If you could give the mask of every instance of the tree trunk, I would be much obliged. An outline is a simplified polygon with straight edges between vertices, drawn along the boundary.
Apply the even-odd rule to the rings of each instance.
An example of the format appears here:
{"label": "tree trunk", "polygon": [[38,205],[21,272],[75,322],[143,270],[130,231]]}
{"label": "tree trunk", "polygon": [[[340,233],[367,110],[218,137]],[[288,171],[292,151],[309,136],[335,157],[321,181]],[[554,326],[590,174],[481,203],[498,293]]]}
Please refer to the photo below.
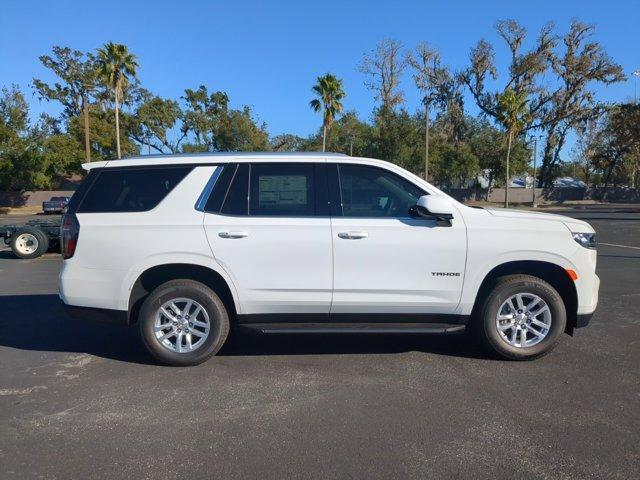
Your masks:
{"label": "tree trunk", "polygon": [[554,152],[554,147],[556,142],[555,135],[551,133],[549,133],[546,141],[541,165],[538,174],[538,185],[544,188],[552,187],[553,180],[552,176]]}
{"label": "tree trunk", "polygon": [[428,181],[429,171],[429,107],[428,102],[425,102],[425,181]]}
{"label": "tree trunk", "polygon": [[606,190],[609,184],[609,182],[613,172],[617,158],[614,158],[613,162],[609,165],[606,171],[603,181],[605,190]]}
{"label": "tree trunk", "polygon": [[118,90],[116,87],[115,94],[115,111],[116,133],[116,140],[117,154],[117,158],[120,159],[121,157],[120,137],[119,120],[119,115]]}
{"label": "tree trunk", "polygon": [[323,125],[323,140],[322,151],[325,152],[326,150],[326,141],[327,129],[326,125]]}
{"label": "tree trunk", "polygon": [[567,130],[565,129],[556,133],[550,133],[547,139],[543,156],[543,161],[541,166],[539,178],[543,188],[549,188],[553,186],[554,179],[554,167],[559,164],[559,156],[564,144],[566,140]]}
{"label": "tree trunk", "polygon": [[508,202],[509,194],[510,173],[509,171],[510,153],[512,142],[513,133],[514,132],[510,131],[508,137],[508,142],[506,160],[506,178],[505,189],[504,208],[508,208],[509,204]]}
{"label": "tree trunk", "polygon": [[83,105],[84,129],[85,151],[85,158],[87,162],[91,162],[90,145],[90,129],[89,122],[88,101],[87,97],[86,92],[83,92],[82,99]]}

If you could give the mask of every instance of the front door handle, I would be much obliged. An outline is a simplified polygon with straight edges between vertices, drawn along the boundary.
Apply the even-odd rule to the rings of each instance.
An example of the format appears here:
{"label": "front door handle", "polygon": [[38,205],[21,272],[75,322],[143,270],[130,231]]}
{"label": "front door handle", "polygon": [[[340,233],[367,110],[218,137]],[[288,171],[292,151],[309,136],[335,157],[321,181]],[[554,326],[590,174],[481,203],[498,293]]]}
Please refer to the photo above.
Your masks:
{"label": "front door handle", "polygon": [[221,232],[217,235],[222,238],[229,239],[238,239],[247,237],[250,235],[249,232],[237,231],[234,231],[230,232]]}
{"label": "front door handle", "polygon": [[347,232],[342,232],[338,233],[338,237],[344,239],[363,239],[368,237],[368,233],[363,231],[349,231]]}

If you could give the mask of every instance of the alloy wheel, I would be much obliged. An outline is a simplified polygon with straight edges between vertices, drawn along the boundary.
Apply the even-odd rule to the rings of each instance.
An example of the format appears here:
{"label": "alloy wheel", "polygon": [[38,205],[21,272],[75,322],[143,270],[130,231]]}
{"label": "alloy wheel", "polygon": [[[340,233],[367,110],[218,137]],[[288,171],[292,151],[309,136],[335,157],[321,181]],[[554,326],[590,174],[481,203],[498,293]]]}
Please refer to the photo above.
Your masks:
{"label": "alloy wheel", "polygon": [[165,348],[176,353],[188,353],[196,350],[202,346],[209,335],[211,327],[209,315],[203,306],[195,300],[187,298],[175,298],[164,303],[156,312],[153,329],[156,340]]}
{"label": "alloy wheel", "polygon": [[513,347],[522,348],[534,346],[546,338],[550,331],[552,320],[551,310],[546,302],[540,296],[530,293],[518,293],[511,296],[502,303],[496,316],[496,326],[502,340]]}

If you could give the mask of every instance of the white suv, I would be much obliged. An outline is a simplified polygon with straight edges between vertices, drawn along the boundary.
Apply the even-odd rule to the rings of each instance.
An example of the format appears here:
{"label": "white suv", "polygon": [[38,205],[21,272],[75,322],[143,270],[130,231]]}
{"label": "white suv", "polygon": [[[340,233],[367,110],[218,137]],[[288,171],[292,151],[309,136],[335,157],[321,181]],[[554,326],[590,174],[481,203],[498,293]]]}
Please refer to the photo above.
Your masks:
{"label": "white suv", "polygon": [[222,348],[230,329],[239,327],[272,333],[392,333],[450,333],[470,330],[490,351],[511,359],[528,359],[549,352],[562,333],[587,324],[596,307],[599,281],[596,275],[595,233],[590,224],[562,216],[511,210],[466,207],[403,168],[384,161],[330,154],[289,154],[216,154],[143,157],[86,164],[89,174],[68,205],[61,232],[64,262],[60,276],[60,297],[74,316],[93,317],[139,326],[143,343],[155,358],[167,364],[190,365],[202,362]]}

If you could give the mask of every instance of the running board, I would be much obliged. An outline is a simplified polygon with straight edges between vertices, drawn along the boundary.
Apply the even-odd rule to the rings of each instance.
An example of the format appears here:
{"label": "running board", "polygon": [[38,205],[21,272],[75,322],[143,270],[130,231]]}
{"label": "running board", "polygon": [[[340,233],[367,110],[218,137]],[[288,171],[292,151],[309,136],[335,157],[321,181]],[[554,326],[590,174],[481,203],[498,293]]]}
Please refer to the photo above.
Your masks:
{"label": "running board", "polygon": [[295,334],[299,333],[320,334],[328,334],[335,333],[342,334],[346,333],[365,334],[444,334],[461,333],[465,330],[465,326],[457,324],[415,323],[252,323],[238,325],[243,329],[269,334]]}

